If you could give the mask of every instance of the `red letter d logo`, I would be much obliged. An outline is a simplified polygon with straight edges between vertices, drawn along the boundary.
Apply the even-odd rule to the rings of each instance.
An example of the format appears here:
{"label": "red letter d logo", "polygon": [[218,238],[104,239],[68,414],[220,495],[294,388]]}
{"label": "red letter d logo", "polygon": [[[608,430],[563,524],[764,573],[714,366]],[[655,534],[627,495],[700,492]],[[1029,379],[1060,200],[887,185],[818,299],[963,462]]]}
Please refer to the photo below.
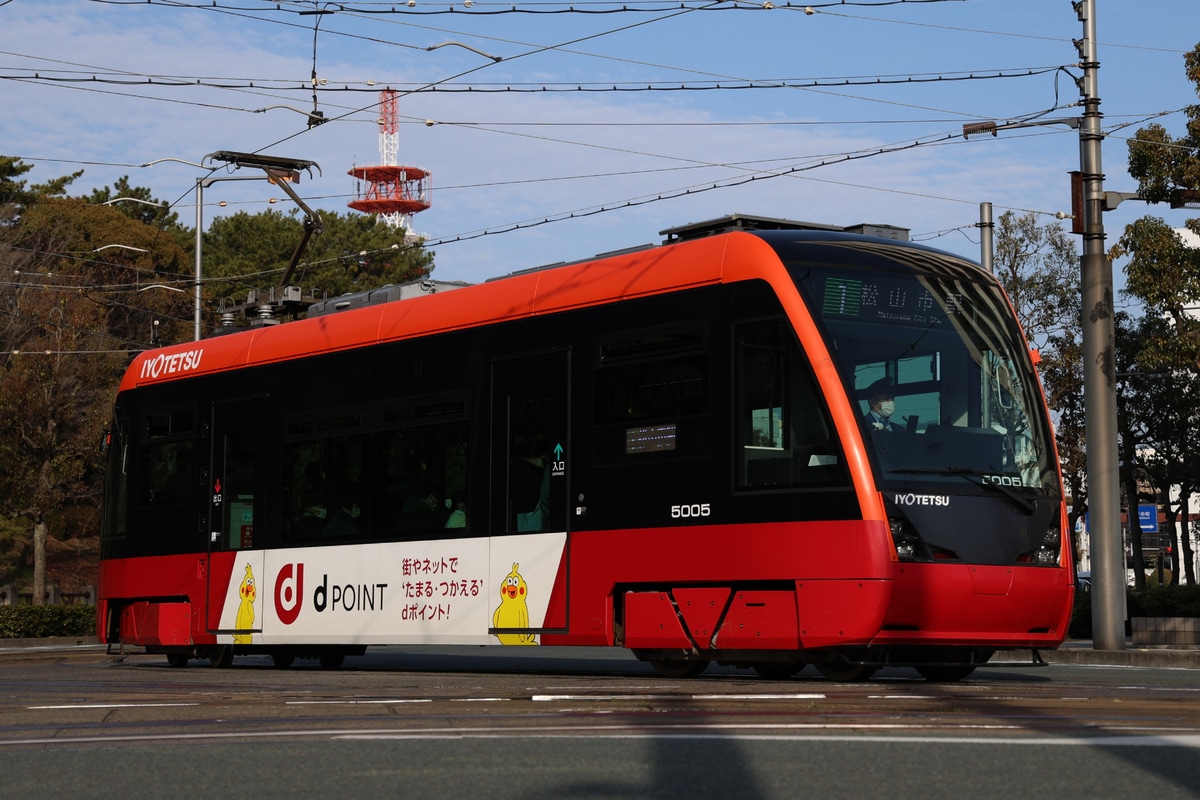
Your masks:
{"label": "red letter d logo", "polygon": [[298,616],[302,605],[303,581],[303,563],[284,565],[278,573],[275,584],[274,601],[277,616],[282,623],[286,625],[292,624]]}

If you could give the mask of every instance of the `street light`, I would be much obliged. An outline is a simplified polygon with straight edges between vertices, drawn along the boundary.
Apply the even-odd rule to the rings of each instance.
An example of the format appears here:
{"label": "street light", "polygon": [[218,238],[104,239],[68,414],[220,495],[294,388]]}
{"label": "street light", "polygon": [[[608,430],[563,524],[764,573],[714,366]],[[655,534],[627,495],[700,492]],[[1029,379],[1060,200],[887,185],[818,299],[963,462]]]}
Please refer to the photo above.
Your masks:
{"label": "street light", "polygon": [[964,138],[968,139],[973,136],[990,134],[995,137],[998,131],[1043,126],[1062,124],[1075,129],[1079,129],[1082,122],[1081,117],[1067,117],[1042,120],[1037,119],[1017,122],[998,123],[993,120],[987,120],[964,124],[962,128]]}
{"label": "street light", "polygon": [[200,168],[208,169],[202,164],[172,157],[167,157],[165,158],[157,159],[138,165],[141,167],[147,167],[162,163],[168,162],[179,163]]}
{"label": "street light", "polygon": [[424,48],[428,52],[447,46],[455,46],[463,48],[482,56],[490,59],[495,62],[503,61],[503,57],[490,54],[465,43],[454,41],[448,41]]}
{"label": "street light", "polygon": [[[113,243],[94,248],[91,252],[96,253],[111,249],[118,249],[142,254],[146,254],[151,251],[143,248],[117,243]],[[139,275],[138,278],[140,281],[140,273],[145,272],[154,272],[149,270],[145,270],[131,265],[119,264],[122,268],[130,270]]]}
{"label": "street light", "polygon": [[120,202],[134,202],[158,208],[164,208],[169,206],[166,202],[154,202],[132,197],[118,197],[98,204],[101,205],[111,205]]}

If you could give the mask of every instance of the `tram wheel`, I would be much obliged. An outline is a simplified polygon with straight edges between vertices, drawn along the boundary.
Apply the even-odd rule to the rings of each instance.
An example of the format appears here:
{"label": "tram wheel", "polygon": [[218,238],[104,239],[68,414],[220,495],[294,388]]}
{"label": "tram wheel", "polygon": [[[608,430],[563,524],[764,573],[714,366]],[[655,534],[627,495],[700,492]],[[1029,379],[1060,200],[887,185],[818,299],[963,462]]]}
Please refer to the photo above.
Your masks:
{"label": "tram wheel", "polygon": [[341,667],[345,659],[345,652],[334,652],[322,653],[319,657],[319,662],[322,668],[326,670],[336,670]]}
{"label": "tram wheel", "polygon": [[869,680],[876,673],[877,667],[870,665],[854,663],[842,658],[837,660],[816,664],[817,668],[821,675],[829,680],[837,682],[861,682]]}
{"label": "tram wheel", "polygon": [[271,658],[275,667],[279,669],[287,669],[295,662],[295,656],[293,653],[277,651],[271,653]]}
{"label": "tram wheel", "polygon": [[932,682],[958,682],[969,676],[976,669],[975,665],[925,665],[916,667],[917,672],[926,680]]}
{"label": "tram wheel", "polygon": [[210,650],[209,660],[212,667],[217,668],[227,668],[231,666],[233,661],[233,650],[232,646],[226,645],[221,645],[215,647]]}
{"label": "tram wheel", "polygon": [[752,669],[763,678],[773,680],[781,680],[789,678],[802,671],[806,665],[804,661],[771,661],[769,662],[759,662],[752,665]]}
{"label": "tram wheel", "polygon": [[660,676],[675,679],[685,679],[699,677],[709,665],[709,660],[683,660],[661,659],[650,659],[650,664]]}
{"label": "tram wheel", "polygon": [[187,668],[190,658],[187,654],[179,653],[169,653],[166,655],[168,666],[174,668]]}

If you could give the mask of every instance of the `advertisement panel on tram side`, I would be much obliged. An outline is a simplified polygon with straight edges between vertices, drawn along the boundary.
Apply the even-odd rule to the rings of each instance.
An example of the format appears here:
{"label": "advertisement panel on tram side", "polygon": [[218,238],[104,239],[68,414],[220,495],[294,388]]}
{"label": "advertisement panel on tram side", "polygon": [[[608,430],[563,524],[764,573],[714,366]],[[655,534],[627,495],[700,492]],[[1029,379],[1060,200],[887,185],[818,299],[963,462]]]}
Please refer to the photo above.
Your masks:
{"label": "advertisement panel on tram side", "polygon": [[319,641],[342,644],[402,643],[479,644],[537,644],[537,630],[546,627],[550,598],[564,560],[566,533],[556,533],[262,551],[242,551],[236,555],[220,615],[220,644],[267,645]]}

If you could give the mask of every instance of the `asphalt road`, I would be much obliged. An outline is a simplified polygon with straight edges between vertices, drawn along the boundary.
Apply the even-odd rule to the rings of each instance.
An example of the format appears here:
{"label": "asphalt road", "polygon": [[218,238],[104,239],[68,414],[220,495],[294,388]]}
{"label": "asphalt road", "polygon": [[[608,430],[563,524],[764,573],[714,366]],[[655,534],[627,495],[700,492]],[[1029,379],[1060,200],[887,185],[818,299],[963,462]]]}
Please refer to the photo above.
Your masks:
{"label": "asphalt road", "polygon": [[163,656],[109,655],[101,647],[0,648],[0,797],[175,797],[203,792],[251,798],[342,797],[528,798],[609,797],[861,798],[880,792],[890,797],[955,798],[1033,793],[1061,797],[1200,797],[1200,671],[1174,667],[1051,662],[1043,667],[988,665],[960,684],[925,683],[910,670],[883,670],[868,683],[834,683],[810,669],[787,681],[769,681],[744,671],[716,667],[694,680],[665,680],[623,651],[547,648],[380,648],[329,672],[308,661],[277,671],[266,658],[238,658],[230,669],[167,667]]}

